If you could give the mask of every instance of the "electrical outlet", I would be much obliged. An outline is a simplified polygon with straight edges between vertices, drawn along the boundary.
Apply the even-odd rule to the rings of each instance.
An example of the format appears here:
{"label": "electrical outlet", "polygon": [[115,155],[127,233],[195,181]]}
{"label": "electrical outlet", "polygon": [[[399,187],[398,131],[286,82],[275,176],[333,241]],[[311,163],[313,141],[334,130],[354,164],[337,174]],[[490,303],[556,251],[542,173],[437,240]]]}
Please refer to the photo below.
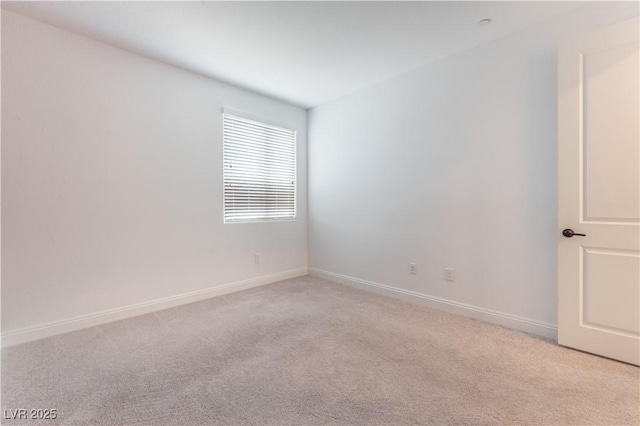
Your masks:
{"label": "electrical outlet", "polygon": [[258,264],[259,262],[260,264],[260,255],[259,253],[255,253],[254,256],[254,263]]}
{"label": "electrical outlet", "polygon": [[445,268],[444,271],[444,279],[447,281],[451,281],[451,282],[455,281],[455,270],[452,268]]}
{"label": "electrical outlet", "polygon": [[417,274],[417,267],[416,263],[409,263],[408,266],[408,270],[410,274]]}

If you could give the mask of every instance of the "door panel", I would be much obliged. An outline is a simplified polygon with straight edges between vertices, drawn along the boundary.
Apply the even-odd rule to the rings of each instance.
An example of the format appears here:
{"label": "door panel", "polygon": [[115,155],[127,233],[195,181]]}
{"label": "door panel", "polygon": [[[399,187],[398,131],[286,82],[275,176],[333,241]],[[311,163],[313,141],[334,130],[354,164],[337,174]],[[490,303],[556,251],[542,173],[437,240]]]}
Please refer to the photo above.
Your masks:
{"label": "door panel", "polygon": [[[639,22],[636,18],[594,32],[568,42],[560,48],[558,60],[559,71],[559,230],[558,253],[559,257],[558,308],[559,344],[640,365],[640,87]],[[563,237],[561,231],[568,228],[586,236]]]}
{"label": "door panel", "polygon": [[637,183],[637,178],[640,174],[640,153],[638,142],[640,129],[637,124],[637,118],[640,114],[639,97],[628,95],[640,93],[638,85],[639,61],[638,43],[631,43],[592,53],[586,53],[582,55],[584,103],[583,108],[584,132],[582,140],[584,157],[584,219],[588,221],[621,221],[638,222],[640,215],[640,187]]}
{"label": "door panel", "polygon": [[[634,252],[583,247],[583,258],[582,303],[582,321],[584,325],[607,331],[613,331],[637,337],[640,330],[640,318],[637,306],[640,295],[640,288],[636,285],[640,280],[640,253]],[[616,271],[616,280],[611,280],[611,271]]]}

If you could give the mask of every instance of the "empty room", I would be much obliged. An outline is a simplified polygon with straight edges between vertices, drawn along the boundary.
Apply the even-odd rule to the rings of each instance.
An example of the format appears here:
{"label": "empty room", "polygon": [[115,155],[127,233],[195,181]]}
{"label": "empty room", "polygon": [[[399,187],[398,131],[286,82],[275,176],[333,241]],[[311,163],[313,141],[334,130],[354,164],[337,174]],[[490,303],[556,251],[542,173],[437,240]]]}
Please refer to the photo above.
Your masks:
{"label": "empty room", "polygon": [[15,425],[640,425],[640,3],[635,1],[585,2],[549,1],[289,1],[147,1],[1,1],[1,424]]}

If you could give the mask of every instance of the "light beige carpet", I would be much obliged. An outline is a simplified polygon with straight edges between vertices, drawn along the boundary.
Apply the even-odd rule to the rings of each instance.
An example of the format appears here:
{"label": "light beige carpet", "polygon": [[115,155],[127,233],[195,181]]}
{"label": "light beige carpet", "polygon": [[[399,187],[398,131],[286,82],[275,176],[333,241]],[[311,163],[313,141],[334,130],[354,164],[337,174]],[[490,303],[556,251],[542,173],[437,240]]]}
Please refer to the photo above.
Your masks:
{"label": "light beige carpet", "polygon": [[[640,420],[640,370],[636,367],[574,351],[522,333],[309,277],[303,277],[6,349],[2,353],[2,409],[56,408],[57,421],[35,420],[31,424],[178,425],[308,425],[325,424],[392,425],[415,424],[638,424]],[[28,422],[3,420],[3,424],[23,424]]]}

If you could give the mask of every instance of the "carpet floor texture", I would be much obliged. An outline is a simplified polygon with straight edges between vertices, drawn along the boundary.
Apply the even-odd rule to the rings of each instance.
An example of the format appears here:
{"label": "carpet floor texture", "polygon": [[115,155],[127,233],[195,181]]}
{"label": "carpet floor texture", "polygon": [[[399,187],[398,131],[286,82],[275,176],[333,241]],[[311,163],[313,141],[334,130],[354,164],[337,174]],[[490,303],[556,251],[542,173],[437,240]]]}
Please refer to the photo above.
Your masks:
{"label": "carpet floor texture", "polygon": [[2,420],[2,424],[137,425],[290,425],[529,424],[640,424],[640,368],[557,346],[551,342],[530,335],[418,305],[306,276],[4,349],[2,353],[2,417],[11,417],[11,409],[56,409],[56,420]]}

